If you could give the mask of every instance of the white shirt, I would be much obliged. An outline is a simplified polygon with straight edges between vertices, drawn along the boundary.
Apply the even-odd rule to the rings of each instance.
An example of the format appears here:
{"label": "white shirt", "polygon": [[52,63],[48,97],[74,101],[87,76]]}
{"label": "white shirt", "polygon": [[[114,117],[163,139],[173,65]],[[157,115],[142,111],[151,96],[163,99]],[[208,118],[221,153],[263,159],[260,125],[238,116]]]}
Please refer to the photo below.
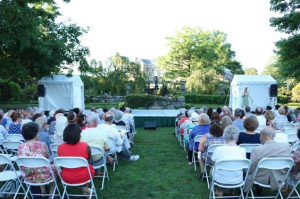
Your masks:
{"label": "white shirt", "polygon": [[[237,159],[246,159],[246,150],[243,148],[236,146],[230,146],[224,145],[226,146],[220,146],[216,148],[211,158],[214,162],[221,160],[230,159],[228,160]],[[237,184],[243,181],[243,170],[235,171],[216,170],[215,172],[215,176],[214,177],[215,181],[226,184]]]}
{"label": "white shirt", "polygon": [[63,132],[68,123],[67,118],[64,116],[58,116],[56,119],[56,134],[59,138],[61,135],[61,137],[63,136]]}
{"label": "white shirt", "polygon": [[8,132],[3,125],[0,125],[0,132],[3,136],[5,140],[5,137]]}
{"label": "white shirt", "polygon": [[266,120],[264,115],[258,115],[256,116],[259,123],[259,126],[263,127],[266,126]]}
{"label": "white shirt", "polygon": [[28,119],[23,119],[21,123],[23,125],[27,123],[32,122],[32,120]]}
{"label": "white shirt", "polygon": [[130,125],[134,125],[132,124],[134,123],[132,118],[131,115],[132,114],[124,113],[121,120],[125,122],[127,130],[129,130]]}
{"label": "white shirt", "polygon": [[120,152],[122,150],[123,140],[121,137],[119,132],[114,126],[106,124],[101,124],[97,126],[97,128],[104,132],[105,132],[106,136],[114,139],[115,145],[111,145],[111,142],[110,145],[110,153],[114,153],[115,151]]}
{"label": "white shirt", "polygon": [[274,141],[276,141],[278,143],[287,143],[288,144],[289,143],[288,136],[287,134],[283,133],[276,132],[276,137],[275,135]]}

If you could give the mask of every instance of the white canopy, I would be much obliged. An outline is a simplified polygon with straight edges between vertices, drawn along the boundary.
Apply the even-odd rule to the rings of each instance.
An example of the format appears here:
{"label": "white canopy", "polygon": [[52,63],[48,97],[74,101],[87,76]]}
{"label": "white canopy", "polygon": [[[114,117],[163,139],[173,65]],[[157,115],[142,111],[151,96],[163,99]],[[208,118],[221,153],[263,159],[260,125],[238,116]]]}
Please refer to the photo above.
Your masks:
{"label": "white canopy", "polygon": [[76,107],[80,108],[84,110],[85,109],[84,100],[84,85],[79,75],[73,75],[72,77],[68,77],[64,75],[55,75],[52,77],[45,77],[41,79],[38,83],[38,85],[44,85],[45,89],[45,97],[39,97],[39,107],[45,110],[56,110],[63,107],[66,111],[72,109]]}
{"label": "white canopy", "polygon": [[274,107],[277,103],[277,98],[275,97],[270,97],[269,93],[270,87],[273,84],[277,84],[277,81],[274,79],[269,75],[234,75],[234,77],[231,83],[230,90],[230,98],[229,105],[233,110],[237,108],[241,108],[242,101],[242,97],[241,96],[245,87],[247,87],[250,95],[253,100],[253,104],[249,98],[249,105],[252,111],[258,106],[262,107],[264,109],[268,105],[274,108]]}

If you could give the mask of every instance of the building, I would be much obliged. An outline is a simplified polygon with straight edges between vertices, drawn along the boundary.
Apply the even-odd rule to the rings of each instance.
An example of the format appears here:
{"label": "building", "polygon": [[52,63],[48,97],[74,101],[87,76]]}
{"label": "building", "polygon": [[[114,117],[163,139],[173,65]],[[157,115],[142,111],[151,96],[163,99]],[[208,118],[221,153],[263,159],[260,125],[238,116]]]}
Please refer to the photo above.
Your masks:
{"label": "building", "polygon": [[136,59],[137,62],[140,63],[141,67],[141,71],[148,75],[148,81],[149,79],[151,83],[154,83],[154,77],[157,76],[159,80],[161,79],[163,75],[163,71],[157,68],[157,60],[155,59]]}

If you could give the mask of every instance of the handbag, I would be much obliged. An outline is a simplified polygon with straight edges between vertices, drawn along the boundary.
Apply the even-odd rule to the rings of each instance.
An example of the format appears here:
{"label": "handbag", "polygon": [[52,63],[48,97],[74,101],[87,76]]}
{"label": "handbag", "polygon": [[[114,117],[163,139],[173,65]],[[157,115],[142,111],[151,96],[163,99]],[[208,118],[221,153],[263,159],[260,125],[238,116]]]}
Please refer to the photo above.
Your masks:
{"label": "handbag", "polygon": [[[16,193],[17,190],[20,185],[19,181],[17,180],[19,179],[14,179],[16,180],[10,180],[5,182],[0,189],[0,194],[1,192],[0,197],[3,198],[8,198]],[[8,193],[1,193],[3,192],[10,192]]]}

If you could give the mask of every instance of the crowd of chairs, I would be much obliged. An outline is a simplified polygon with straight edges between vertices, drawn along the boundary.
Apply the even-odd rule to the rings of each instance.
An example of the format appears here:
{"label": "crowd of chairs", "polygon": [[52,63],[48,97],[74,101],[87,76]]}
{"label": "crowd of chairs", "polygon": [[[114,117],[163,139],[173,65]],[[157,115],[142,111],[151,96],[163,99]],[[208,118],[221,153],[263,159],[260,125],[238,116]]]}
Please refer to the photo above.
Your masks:
{"label": "crowd of chairs", "polygon": [[[243,189],[245,185],[245,179],[247,179],[249,169],[251,165],[251,161],[247,159],[223,160],[215,162],[214,166],[207,164],[207,154],[204,166],[204,173],[202,176],[202,181],[206,179],[206,183],[209,190],[209,198],[235,198],[233,197],[242,198],[278,198],[279,196],[283,199],[283,196],[281,192],[281,188],[283,188],[287,180],[289,173],[293,166],[294,162],[292,158],[264,158],[260,160],[255,170],[254,179],[259,169],[280,170],[286,169],[287,171],[285,179],[281,184],[277,192],[276,196],[267,196],[259,197],[254,195],[252,188],[246,193],[244,193]],[[231,185],[225,186],[219,183],[214,180],[215,170],[219,169],[229,171],[235,171],[243,169],[244,173],[244,180],[240,183],[235,185]],[[291,145],[291,151],[292,153],[300,147],[300,143],[297,134],[298,127],[299,123],[285,122],[281,130],[277,130],[277,132],[284,133],[288,135],[288,141]],[[214,190],[215,185],[225,188],[240,188],[240,195],[234,196],[216,196]],[[186,151],[187,145],[184,137],[178,129],[178,117],[175,120],[175,136],[178,141],[180,146]],[[194,170],[197,171],[197,164],[196,155],[202,152],[198,152],[195,148],[196,143],[200,143],[202,138],[205,135],[199,135],[194,138],[193,153],[192,162],[194,165]],[[297,188],[300,183],[300,179],[293,185],[293,189],[286,198],[288,199],[293,198],[300,198],[300,194],[297,190]],[[240,144],[239,147],[245,148],[246,152],[251,154],[252,150],[256,147],[262,144]],[[216,148],[225,144],[213,144],[208,147],[207,152],[213,154]],[[254,185],[258,185],[265,188],[271,188],[270,184],[264,184],[254,181],[252,186]],[[260,133],[260,129],[264,128],[259,126],[255,132]],[[191,132],[192,129],[187,129],[187,135]],[[210,177],[209,170],[212,169],[212,174]],[[294,192],[294,196],[291,194]]]}

